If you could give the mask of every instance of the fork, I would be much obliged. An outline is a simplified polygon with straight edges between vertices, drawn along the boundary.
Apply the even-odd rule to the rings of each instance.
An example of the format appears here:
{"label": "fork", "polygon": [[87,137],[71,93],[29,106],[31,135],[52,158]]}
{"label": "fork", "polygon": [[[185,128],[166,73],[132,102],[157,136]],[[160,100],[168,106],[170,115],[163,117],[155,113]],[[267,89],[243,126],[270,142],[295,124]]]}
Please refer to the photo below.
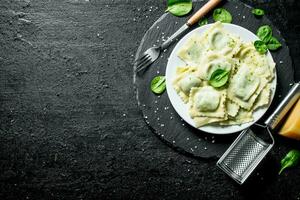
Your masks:
{"label": "fork", "polygon": [[202,7],[182,26],[171,36],[163,43],[159,46],[155,47],[152,47],[148,49],[143,53],[141,57],[136,60],[135,60],[134,64],[135,68],[135,72],[139,72],[145,69],[149,66],[158,58],[162,51],[166,49],[177,39],[181,36],[188,30],[190,29],[190,27],[196,23],[211,10],[219,4],[222,0],[210,0]]}

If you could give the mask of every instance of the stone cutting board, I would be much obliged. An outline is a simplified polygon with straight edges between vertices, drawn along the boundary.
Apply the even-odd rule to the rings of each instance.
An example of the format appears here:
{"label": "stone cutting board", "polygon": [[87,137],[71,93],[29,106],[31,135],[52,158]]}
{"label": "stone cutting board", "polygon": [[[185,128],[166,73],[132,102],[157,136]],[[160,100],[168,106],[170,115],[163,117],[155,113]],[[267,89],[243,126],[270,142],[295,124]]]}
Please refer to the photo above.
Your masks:
{"label": "stone cutting board", "polygon": [[[165,75],[167,60],[169,56],[176,44],[173,44],[148,69],[144,74],[134,74],[134,80],[136,95],[139,107],[146,122],[154,133],[166,143],[177,150],[194,156],[203,158],[220,157],[236,137],[238,133],[227,135],[215,135],[206,133],[192,127],[183,121],[173,108],[168,98],[167,91],[160,95],[156,95],[151,92],[150,85],[152,78],[158,75]],[[251,12],[252,8],[240,2],[232,1],[225,1],[218,7],[225,7],[232,15],[233,19],[232,23],[246,28],[254,33],[262,25],[267,24],[271,26],[273,31],[273,35],[278,38],[282,45],[281,49],[272,53],[273,58],[276,63],[276,67],[278,78],[278,83],[275,97],[270,108],[260,121],[261,123],[271,113],[278,104],[282,98],[288,91],[294,80],[294,72],[291,59],[288,48],[285,41],[282,37],[279,31],[265,15],[261,18],[256,18]],[[198,1],[193,3],[193,11],[188,16],[182,17],[176,17],[168,13],[163,14],[149,29],[145,34],[136,53],[136,58],[140,57],[143,52],[150,47],[161,44],[167,37],[171,35],[182,25],[186,22],[189,17],[203,5],[207,1]],[[214,23],[210,12],[207,16],[210,23]]]}

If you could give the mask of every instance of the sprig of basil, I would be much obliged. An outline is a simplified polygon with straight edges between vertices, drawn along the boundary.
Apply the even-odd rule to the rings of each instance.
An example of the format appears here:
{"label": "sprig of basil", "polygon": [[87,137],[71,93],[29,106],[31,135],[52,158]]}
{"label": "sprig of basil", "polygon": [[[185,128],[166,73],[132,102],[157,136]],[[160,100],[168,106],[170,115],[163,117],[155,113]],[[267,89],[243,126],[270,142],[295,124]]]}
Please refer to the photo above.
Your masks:
{"label": "sprig of basil", "polygon": [[271,38],[267,44],[268,49],[271,50],[275,50],[281,47],[282,46],[280,42],[274,37],[271,37]]}
{"label": "sprig of basil", "polygon": [[295,166],[299,163],[300,159],[300,151],[298,150],[293,150],[289,151],[285,157],[281,160],[281,168],[279,172],[279,176],[281,174],[283,170],[289,167],[291,167]]}
{"label": "sprig of basil", "polygon": [[199,20],[198,25],[201,26],[208,24],[208,19],[206,18],[201,18],[203,19]]}
{"label": "sprig of basil", "polygon": [[157,76],[153,78],[151,82],[151,86],[150,87],[152,92],[156,94],[160,94],[164,92],[166,88],[165,76]]}
{"label": "sprig of basil", "polygon": [[254,9],[250,12],[253,12],[251,13],[258,17],[260,17],[264,15],[265,14],[264,10],[260,9],[256,9],[258,8]]}
{"label": "sprig of basil", "polygon": [[259,53],[264,54],[267,52],[267,49],[274,51],[281,47],[282,46],[280,42],[274,37],[272,35],[272,30],[270,26],[266,25],[259,27],[259,29],[257,31],[257,36],[261,39],[254,42],[254,46]]}
{"label": "sprig of basil", "polygon": [[167,13],[167,11],[176,16],[182,16],[188,14],[192,9],[192,0],[168,0],[167,3],[168,6],[166,11]]}
{"label": "sprig of basil", "polygon": [[222,8],[218,8],[214,10],[213,13],[213,17],[214,21],[219,21],[223,23],[231,23],[232,21],[232,16],[226,9]]}
{"label": "sprig of basil", "polygon": [[262,41],[260,40],[258,40],[254,42],[254,46],[257,51],[261,54],[265,54],[267,52],[268,48],[266,44]]}
{"label": "sprig of basil", "polygon": [[265,25],[260,27],[259,28],[257,31],[257,35],[260,39],[261,40],[266,43],[268,43],[272,37],[272,30],[270,26],[269,25]]}
{"label": "sprig of basil", "polygon": [[209,80],[209,84],[214,87],[217,88],[224,86],[227,82],[229,78],[229,71],[227,71],[223,69],[218,69],[214,71],[211,75]]}

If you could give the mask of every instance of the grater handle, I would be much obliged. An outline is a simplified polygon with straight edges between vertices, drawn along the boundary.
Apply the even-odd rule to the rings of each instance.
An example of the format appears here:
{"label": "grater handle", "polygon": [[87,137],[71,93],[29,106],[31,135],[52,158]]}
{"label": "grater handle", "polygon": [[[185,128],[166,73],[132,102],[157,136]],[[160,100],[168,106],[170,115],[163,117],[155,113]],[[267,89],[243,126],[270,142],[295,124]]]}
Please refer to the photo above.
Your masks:
{"label": "grater handle", "polygon": [[296,83],[295,83],[286,96],[276,109],[272,114],[265,122],[265,123],[269,128],[273,129],[277,128],[276,127],[285,115],[300,97],[300,82]]}

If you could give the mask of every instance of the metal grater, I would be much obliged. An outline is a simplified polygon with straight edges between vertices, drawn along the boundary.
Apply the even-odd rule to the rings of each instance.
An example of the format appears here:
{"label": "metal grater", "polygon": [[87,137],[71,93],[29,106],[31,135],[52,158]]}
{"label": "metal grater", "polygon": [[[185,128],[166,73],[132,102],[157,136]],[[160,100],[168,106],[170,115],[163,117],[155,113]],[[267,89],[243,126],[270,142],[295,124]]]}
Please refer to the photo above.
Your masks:
{"label": "metal grater", "polygon": [[274,139],[269,129],[273,130],[279,123],[284,116],[294,104],[298,99],[300,95],[300,83],[295,83],[287,95],[274,112],[265,122],[265,126],[258,125],[263,131],[265,136],[269,137],[267,142],[266,139],[263,139],[257,135],[249,128],[244,130],[231,145],[217,162],[217,166],[220,168],[238,183],[242,184],[249,176],[274,145]]}

